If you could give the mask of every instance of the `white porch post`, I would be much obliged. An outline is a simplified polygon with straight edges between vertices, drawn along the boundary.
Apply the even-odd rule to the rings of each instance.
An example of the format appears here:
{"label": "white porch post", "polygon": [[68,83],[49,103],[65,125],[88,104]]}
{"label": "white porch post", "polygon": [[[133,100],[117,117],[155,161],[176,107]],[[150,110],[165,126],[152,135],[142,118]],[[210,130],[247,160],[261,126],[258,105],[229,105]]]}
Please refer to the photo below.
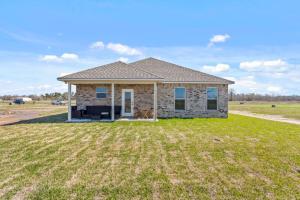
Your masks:
{"label": "white porch post", "polygon": [[153,120],[156,121],[157,119],[157,84],[155,81],[154,86],[154,107]]}
{"label": "white porch post", "polygon": [[72,84],[68,83],[68,121],[71,121],[71,85]]}
{"label": "white porch post", "polygon": [[115,116],[114,107],[114,98],[115,96],[114,91],[115,93],[114,88],[114,83],[112,83],[111,86],[111,119],[113,122],[115,118],[114,114]]}

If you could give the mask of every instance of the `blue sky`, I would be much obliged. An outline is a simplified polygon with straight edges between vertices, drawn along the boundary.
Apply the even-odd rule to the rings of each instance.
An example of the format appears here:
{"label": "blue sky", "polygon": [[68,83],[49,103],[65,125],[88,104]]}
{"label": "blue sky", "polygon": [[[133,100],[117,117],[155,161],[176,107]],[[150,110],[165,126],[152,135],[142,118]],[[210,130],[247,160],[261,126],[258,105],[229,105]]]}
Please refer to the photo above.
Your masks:
{"label": "blue sky", "polygon": [[237,83],[232,87],[238,92],[269,94],[300,95],[300,25],[299,1],[284,1],[254,0],[250,1],[236,0],[218,1],[214,0],[208,1],[100,1],[93,0],[86,1],[0,1],[0,95],[9,94],[38,94],[57,91],[61,92],[66,91],[66,86],[55,79],[61,75],[119,60],[130,62],[147,57],[155,57],[233,80]]}

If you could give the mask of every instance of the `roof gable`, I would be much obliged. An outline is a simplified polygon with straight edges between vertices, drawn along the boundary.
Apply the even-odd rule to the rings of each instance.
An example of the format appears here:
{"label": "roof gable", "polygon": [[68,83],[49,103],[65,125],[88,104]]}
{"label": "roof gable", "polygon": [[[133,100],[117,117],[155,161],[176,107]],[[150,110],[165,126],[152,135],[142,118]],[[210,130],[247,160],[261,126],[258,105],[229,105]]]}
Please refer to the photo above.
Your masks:
{"label": "roof gable", "polygon": [[163,82],[178,82],[199,83],[222,84],[233,84],[234,82],[215,76],[198,71],[171,63],[160,60],[153,58],[148,58],[128,64],[127,64],[120,61],[105,65],[85,70],[58,78],[58,80],[64,81],[75,80],[159,80]]}
{"label": "roof gable", "polygon": [[127,64],[120,61],[113,63],[93,68],[85,70],[57,78],[60,80],[66,80],[71,79],[78,80],[87,79],[85,80],[104,79],[104,80],[111,79],[147,79],[145,80],[152,79],[163,79],[150,73],[132,67]]}
{"label": "roof gable", "polygon": [[230,84],[234,83],[234,82],[215,76],[198,71],[188,68],[171,63],[153,58],[148,58],[146,59],[134,62],[129,64],[137,69],[146,71],[155,75],[159,75],[159,76],[164,78],[164,82],[194,82],[213,83]]}

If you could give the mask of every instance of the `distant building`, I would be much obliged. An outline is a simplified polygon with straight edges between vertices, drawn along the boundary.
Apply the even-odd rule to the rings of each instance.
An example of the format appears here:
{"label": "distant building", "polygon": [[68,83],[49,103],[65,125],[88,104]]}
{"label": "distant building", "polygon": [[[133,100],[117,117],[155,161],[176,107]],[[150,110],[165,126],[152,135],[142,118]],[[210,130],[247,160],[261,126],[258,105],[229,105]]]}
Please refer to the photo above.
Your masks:
{"label": "distant building", "polygon": [[16,100],[20,100],[26,102],[30,102],[33,100],[31,98],[27,97],[19,97],[17,98],[16,99]]}

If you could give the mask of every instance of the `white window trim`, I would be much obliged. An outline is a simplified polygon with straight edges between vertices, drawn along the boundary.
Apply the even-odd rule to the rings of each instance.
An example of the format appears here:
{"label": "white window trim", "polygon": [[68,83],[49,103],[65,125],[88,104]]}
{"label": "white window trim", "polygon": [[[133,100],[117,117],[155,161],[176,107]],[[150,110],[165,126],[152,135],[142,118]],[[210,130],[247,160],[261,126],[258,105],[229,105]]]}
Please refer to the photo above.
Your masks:
{"label": "white window trim", "polygon": [[[109,94],[108,89],[109,88],[104,87],[96,87],[96,99],[106,99],[108,96],[108,92]],[[106,90],[106,92],[97,92],[97,88],[105,88]],[[97,94],[106,94],[106,97],[100,98],[97,97]]]}
{"label": "white window trim", "polygon": [[[186,110],[186,88],[184,87],[175,87],[174,90],[174,110],[180,112],[185,112]],[[184,109],[176,109],[176,92],[176,88],[184,88],[185,89],[184,98],[177,98],[179,100],[185,100],[184,107]]]}
{"label": "white window trim", "polygon": [[[206,110],[209,111],[217,111],[219,108],[219,88],[217,87],[206,87]],[[208,91],[207,93],[208,88],[216,88],[217,90],[217,108],[215,109],[208,109],[208,103],[207,105],[208,97]]]}

